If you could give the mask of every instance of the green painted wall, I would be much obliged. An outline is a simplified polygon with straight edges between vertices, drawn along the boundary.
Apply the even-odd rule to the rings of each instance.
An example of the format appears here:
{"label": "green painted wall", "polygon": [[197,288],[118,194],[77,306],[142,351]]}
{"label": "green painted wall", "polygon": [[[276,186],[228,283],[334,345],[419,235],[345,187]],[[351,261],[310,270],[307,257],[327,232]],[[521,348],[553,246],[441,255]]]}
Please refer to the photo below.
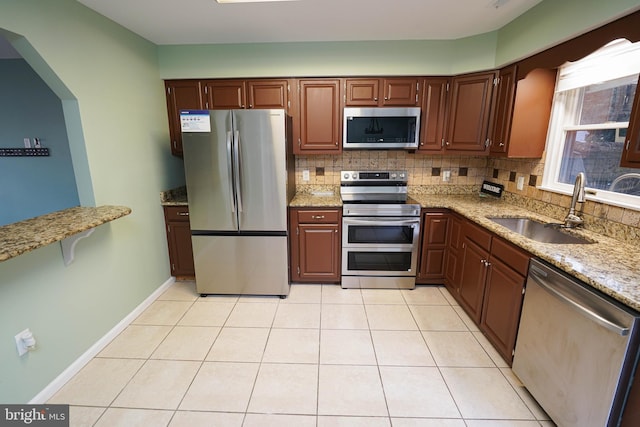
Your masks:
{"label": "green painted wall", "polygon": [[201,78],[303,76],[384,75],[450,75],[489,69],[517,60],[626,14],[640,6],[640,0],[546,0],[498,31],[456,40],[386,41],[378,42],[284,43],[207,45],[181,45],[159,46],[160,75],[163,79],[180,78]]}
{"label": "green painted wall", "polygon": [[[98,227],[92,236],[77,243],[75,263],[64,267],[59,244],[53,244],[0,264],[0,403],[27,402],[170,277],[162,211],[158,192],[184,183],[181,162],[170,155],[163,86],[158,70],[156,46],[127,31],[72,0],[0,0],[0,27],[27,61],[62,100],[71,152],[81,205],[117,204],[132,207],[132,215]],[[13,336],[29,326],[38,342],[38,350],[18,358]]]}
{"label": "green painted wall", "polygon": [[625,15],[640,8],[640,0],[545,0],[498,31],[496,65],[499,66],[531,55],[551,46],[567,40],[578,34],[582,34]]}

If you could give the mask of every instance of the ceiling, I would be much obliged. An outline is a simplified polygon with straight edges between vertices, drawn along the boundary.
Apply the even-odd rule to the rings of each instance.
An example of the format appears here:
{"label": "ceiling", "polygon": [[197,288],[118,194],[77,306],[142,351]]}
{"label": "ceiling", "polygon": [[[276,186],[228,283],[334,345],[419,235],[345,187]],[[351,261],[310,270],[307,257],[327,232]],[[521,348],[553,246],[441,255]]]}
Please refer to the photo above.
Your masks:
{"label": "ceiling", "polygon": [[543,0],[387,0],[301,0],[278,2],[219,4],[213,0],[76,0],[157,45],[277,42],[397,40],[420,40],[457,39],[497,30]]}

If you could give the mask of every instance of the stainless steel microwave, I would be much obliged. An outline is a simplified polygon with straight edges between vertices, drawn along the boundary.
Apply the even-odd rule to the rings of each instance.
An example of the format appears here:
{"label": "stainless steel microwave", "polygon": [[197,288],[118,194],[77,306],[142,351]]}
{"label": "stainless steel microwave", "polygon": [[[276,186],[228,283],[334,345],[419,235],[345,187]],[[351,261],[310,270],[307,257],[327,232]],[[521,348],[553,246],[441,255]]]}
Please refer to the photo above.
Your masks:
{"label": "stainless steel microwave", "polygon": [[419,144],[420,108],[416,107],[399,108],[393,107],[363,108],[352,108],[348,107],[344,109],[343,132],[343,149],[417,149]]}

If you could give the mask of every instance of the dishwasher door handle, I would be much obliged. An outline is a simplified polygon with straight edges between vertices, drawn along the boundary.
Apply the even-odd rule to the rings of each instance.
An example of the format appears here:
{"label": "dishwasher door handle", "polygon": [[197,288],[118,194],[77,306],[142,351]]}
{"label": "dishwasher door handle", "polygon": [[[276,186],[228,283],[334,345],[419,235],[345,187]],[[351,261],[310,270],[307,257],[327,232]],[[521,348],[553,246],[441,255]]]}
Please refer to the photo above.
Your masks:
{"label": "dishwasher door handle", "polygon": [[621,326],[605,318],[599,314],[580,304],[561,292],[560,292],[546,279],[547,275],[535,268],[530,268],[529,277],[544,289],[569,306],[589,319],[595,322],[609,330],[621,336],[625,336],[629,335],[630,329],[624,326]]}

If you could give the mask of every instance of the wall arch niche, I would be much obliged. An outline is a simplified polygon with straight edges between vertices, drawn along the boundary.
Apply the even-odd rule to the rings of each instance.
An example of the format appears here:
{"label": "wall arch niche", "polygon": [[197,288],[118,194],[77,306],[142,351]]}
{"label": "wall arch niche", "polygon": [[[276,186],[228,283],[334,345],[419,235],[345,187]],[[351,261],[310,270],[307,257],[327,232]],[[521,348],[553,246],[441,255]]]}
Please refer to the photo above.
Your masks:
{"label": "wall arch niche", "polygon": [[0,91],[3,95],[0,99],[0,148],[24,148],[24,138],[39,138],[43,147],[48,148],[50,155],[46,157],[0,157],[0,226],[75,206],[94,206],[95,204],[81,123],[78,101],[28,41],[22,36],[0,28]]}

